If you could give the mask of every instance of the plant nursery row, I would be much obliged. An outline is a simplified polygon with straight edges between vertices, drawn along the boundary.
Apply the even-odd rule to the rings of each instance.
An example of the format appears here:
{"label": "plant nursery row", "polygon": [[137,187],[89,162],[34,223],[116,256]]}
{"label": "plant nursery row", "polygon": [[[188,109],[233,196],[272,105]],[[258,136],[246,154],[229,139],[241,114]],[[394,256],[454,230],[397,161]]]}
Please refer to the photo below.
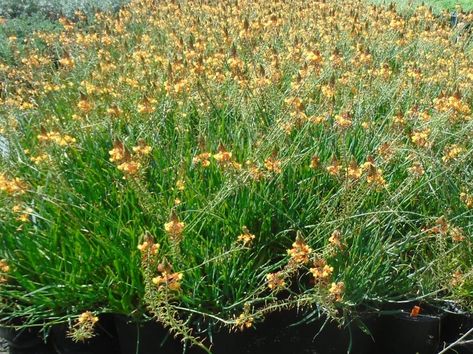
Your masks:
{"label": "plant nursery row", "polygon": [[63,353],[308,353],[473,353],[473,59],[472,14],[433,13],[426,5],[397,9],[395,5],[375,5],[363,0],[245,0],[223,1],[134,0],[115,11],[77,12],[58,18],[56,26],[23,35],[7,25],[11,19],[0,19],[0,32],[7,39],[0,51],[0,332],[9,342],[12,353],[30,350]]}

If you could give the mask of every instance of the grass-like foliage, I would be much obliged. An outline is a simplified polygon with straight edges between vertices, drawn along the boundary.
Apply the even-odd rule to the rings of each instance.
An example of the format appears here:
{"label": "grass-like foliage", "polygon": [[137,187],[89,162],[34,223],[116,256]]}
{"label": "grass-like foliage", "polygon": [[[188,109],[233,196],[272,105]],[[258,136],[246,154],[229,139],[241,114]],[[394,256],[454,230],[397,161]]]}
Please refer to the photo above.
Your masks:
{"label": "grass-like foliage", "polygon": [[[0,132],[8,149],[0,160],[1,301],[3,318],[21,317],[33,322],[65,321],[87,312],[78,320],[93,326],[90,313],[115,312],[142,317],[149,313],[185,337],[193,340],[188,325],[216,323],[240,330],[251,326],[271,311],[290,306],[315,307],[333,317],[344,317],[362,307],[378,309],[385,302],[419,300],[435,303],[450,300],[467,309],[472,307],[473,127],[473,52],[465,26],[450,28],[448,17],[435,17],[426,6],[404,13],[354,0],[200,2],[138,0],[116,13],[97,13],[93,20],[78,13],[73,17],[60,19],[61,30],[35,32],[22,43],[10,37],[7,57],[0,66]],[[461,14],[462,23],[472,19]]]}

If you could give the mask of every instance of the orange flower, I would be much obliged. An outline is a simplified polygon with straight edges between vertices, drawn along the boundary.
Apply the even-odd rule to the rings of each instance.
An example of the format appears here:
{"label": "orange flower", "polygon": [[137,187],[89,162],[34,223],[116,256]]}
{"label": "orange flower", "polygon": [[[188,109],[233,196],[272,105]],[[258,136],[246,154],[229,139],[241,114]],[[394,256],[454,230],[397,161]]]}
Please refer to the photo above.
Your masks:
{"label": "orange flower", "polygon": [[158,253],[160,246],[160,244],[159,243],[155,243],[150,240],[147,240],[137,246],[138,250],[143,253],[148,252],[146,251],[150,250],[151,254],[155,255]]}
{"label": "orange flower", "polygon": [[420,147],[428,147],[430,146],[429,137],[430,133],[430,129],[427,128],[427,129],[415,131],[414,132],[411,136],[411,141],[416,145]]}
{"label": "orange flower", "polygon": [[353,124],[351,116],[349,113],[343,113],[345,114],[335,116],[335,121],[338,126],[342,128],[346,128],[350,127]]}
{"label": "orange flower", "polygon": [[213,157],[215,160],[221,164],[225,164],[226,163],[231,162],[232,158],[232,153],[227,151],[224,146],[224,145],[220,143],[218,147],[218,151],[217,154],[214,154]]}
{"label": "orange flower", "polygon": [[319,258],[314,261],[314,267],[309,270],[312,274],[316,281],[321,282],[326,282],[330,278],[332,274],[334,269],[333,267],[328,265],[325,259],[323,259]]}
{"label": "orange flower", "polygon": [[184,230],[185,224],[181,221],[178,219],[177,215],[173,213],[170,221],[164,224],[164,228],[166,232],[172,239],[177,240],[181,237]]}
{"label": "orange flower", "polygon": [[138,154],[144,156],[146,156],[150,154],[152,150],[152,147],[147,145],[146,144],[143,140],[140,140],[137,145],[132,148],[133,151]]}
{"label": "orange flower", "polygon": [[87,323],[94,324],[99,321],[98,317],[94,316],[92,312],[88,311],[86,311],[80,315],[78,319],[78,323],[82,323],[80,324]]}
{"label": "orange flower", "polygon": [[110,157],[109,161],[112,162],[120,162],[126,158],[128,154],[125,148],[124,144],[117,140],[117,141],[114,142],[113,148],[109,152]]}
{"label": "orange flower", "polygon": [[417,178],[422,176],[425,172],[423,167],[421,163],[419,162],[413,162],[412,166],[408,168],[409,173],[410,173],[415,177]]}
{"label": "orange flower", "polygon": [[335,176],[339,175],[339,174],[341,171],[341,165],[337,158],[335,157],[334,156],[331,163],[332,164],[325,168],[330,175]]}
{"label": "orange flower", "polygon": [[153,278],[152,280],[153,284],[157,285],[159,288],[166,287],[170,290],[173,291],[177,291],[181,289],[181,281],[183,278],[183,273],[179,272],[168,274],[165,270],[161,275]]}
{"label": "orange flower", "polygon": [[332,282],[330,287],[329,290],[330,295],[333,297],[336,302],[341,302],[345,291],[345,286],[344,282],[336,282],[338,283]]}
{"label": "orange flower", "polygon": [[276,159],[273,153],[273,156],[272,156],[268,158],[264,161],[264,165],[267,171],[272,172],[276,174],[280,174],[282,172],[281,165],[281,161]]}
{"label": "orange flower", "polygon": [[347,176],[350,178],[355,179],[355,180],[360,178],[362,174],[362,170],[357,164],[356,160],[352,160],[352,161],[350,164],[347,169]]}
{"label": "orange flower", "polygon": [[210,162],[211,154],[207,152],[205,152],[198,155],[193,158],[193,163],[195,164],[199,164],[203,167],[207,167],[210,166]]}
{"label": "orange flower", "polygon": [[421,310],[421,308],[417,305],[412,308],[410,313],[410,317],[417,317],[419,314]]}
{"label": "orange flower", "polygon": [[292,249],[287,250],[288,254],[293,262],[300,265],[305,264],[309,262],[309,256],[312,251],[312,250],[304,241],[301,236],[297,235],[295,242],[292,245]]}
{"label": "orange flower", "polygon": [[268,284],[269,289],[274,290],[279,290],[285,287],[286,284],[284,279],[284,275],[280,272],[275,272],[277,273],[271,273],[266,275],[266,277]]}
{"label": "orange flower", "polygon": [[314,156],[311,158],[310,167],[312,169],[317,169],[320,165],[320,158],[318,156]]}
{"label": "orange flower", "polygon": [[77,108],[84,113],[89,113],[92,109],[92,105],[89,100],[87,96],[81,93],[79,102],[77,104]]}
{"label": "orange flower", "polygon": [[338,230],[334,230],[329,238],[329,243],[333,246],[341,250],[344,249],[345,246],[341,243],[342,236],[341,232]]}
{"label": "orange flower", "polygon": [[243,226],[243,233],[238,236],[237,240],[243,244],[243,246],[249,246],[255,238],[255,235],[250,233],[247,227],[245,226]]}
{"label": "orange flower", "polygon": [[132,161],[126,161],[128,162],[124,162],[116,167],[121,171],[123,172],[127,175],[133,175],[137,174],[141,166],[142,165],[138,162]]}

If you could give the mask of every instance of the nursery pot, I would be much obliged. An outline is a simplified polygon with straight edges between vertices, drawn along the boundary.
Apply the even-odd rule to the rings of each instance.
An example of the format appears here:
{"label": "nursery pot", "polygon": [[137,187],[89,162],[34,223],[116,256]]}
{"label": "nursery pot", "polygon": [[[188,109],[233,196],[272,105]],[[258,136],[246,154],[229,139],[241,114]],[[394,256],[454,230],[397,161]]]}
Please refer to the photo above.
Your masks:
{"label": "nursery pot", "polygon": [[416,316],[411,316],[409,312],[401,312],[401,313],[390,315],[382,315],[379,320],[380,324],[378,333],[376,338],[377,346],[377,352],[388,354],[432,354],[437,353],[440,344],[441,324],[442,315],[419,314]]}
{"label": "nursery pot", "polygon": [[[53,353],[52,348],[46,343],[44,341],[43,337],[40,332],[40,327],[30,327],[19,329],[18,330],[12,327],[6,326],[0,326],[0,337],[4,338],[8,344],[9,350],[11,354],[49,354]],[[9,325],[20,325],[22,321],[17,320]]]}
{"label": "nursery pot", "polygon": [[17,330],[11,327],[6,327],[2,326],[0,329],[0,337],[4,338],[7,342],[10,348],[15,348],[22,349],[31,348],[43,343],[43,341],[37,328],[24,328]]}
{"label": "nursery pot", "polygon": [[114,315],[115,323],[118,336],[121,354],[182,354],[182,344],[170,334],[171,333],[160,324],[154,321],[142,322],[138,322],[130,317],[122,315]]}
{"label": "nursery pot", "polygon": [[[195,325],[192,333],[196,335],[202,341],[205,346],[211,350],[212,354],[239,354],[264,353],[264,351],[256,350],[253,346],[254,342],[262,335],[258,329],[252,328],[231,329],[227,327],[217,328],[204,321],[203,322]],[[197,346],[191,346],[186,349],[186,354],[204,354],[207,352]]]}
{"label": "nursery pot", "polygon": [[112,315],[101,315],[93,330],[95,330],[94,337],[83,342],[75,342],[67,335],[69,330],[68,325],[64,324],[54,325],[51,329],[50,334],[50,338],[56,354],[92,354],[115,353],[119,353],[120,349]]}
{"label": "nursery pot", "polygon": [[374,317],[365,317],[360,320],[365,328],[365,331],[361,329],[358,323],[353,322],[341,327],[337,322],[329,321],[323,316],[309,326],[307,326],[304,337],[307,344],[303,345],[306,349],[301,353],[322,354],[344,354],[348,353],[355,354],[367,354],[376,353],[375,348],[375,342],[371,334],[376,328],[377,319]]}
{"label": "nursery pot", "polygon": [[[236,333],[225,345],[219,345],[219,341],[215,341],[211,351],[216,354],[239,353],[249,354],[258,353],[305,354],[346,354],[350,349],[350,353],[359,354],[367,354],[374,353],[374,342],[371,336],[365,333],[354,323],[344,327],[339,327],[337,323],[327,321],[325,316],[319,317],[307,323],[301,322],[304,316],[296,310],[285,310],[268,314],[263,323],[259,324],[253,329],[245,330],[240,334]],[[374,327],[376,318],[372,316],[362,319],[367,327]]]}
{"label": "nursery pot", "polygon": [[301,337],[300,328],[292,327],[293,324],[299,322],[301,317],[296,310],[286,310],[270,313],[266,316],[263,322],[255,325],[255,328],[247,329],[243,332],[246,336],[246,341],[242,352],[246,354],[257,353],[281,353],[290,354],[303,353],[301,350]]}
{"label": "nursery pot", "polygon": [[[469,314],[463,314],[459,313],[447,312],[442,320],[442,324],[441,349],[445,348],[450,344],[456,341],[463,335],[471,329],[473,328],[473,316]],[[448,352],[452,354],[456,353],[461,354],[469,354],[473,353],[473,343],[467,343],[469,344],[457,345],[455,346]],[[473,339],[473,335],[472,335],[465,339],[469,340]]]}

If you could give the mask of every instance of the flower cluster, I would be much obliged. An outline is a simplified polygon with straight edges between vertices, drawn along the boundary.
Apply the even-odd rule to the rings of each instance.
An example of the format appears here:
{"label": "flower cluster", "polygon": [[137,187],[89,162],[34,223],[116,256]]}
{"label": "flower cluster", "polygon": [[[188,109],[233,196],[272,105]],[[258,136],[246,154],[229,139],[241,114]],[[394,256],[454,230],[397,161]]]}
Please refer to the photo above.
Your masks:
{"label": "flower cluster", "polygon": [[238,236],[237,241],[241,243],[243,246],[247,246],[251,245],[251,244],[255,238],[255,235],[250,233],[249,229],[245,226],[243,226],[243,233]]}
{"label": "flower cluster", "polygon": [[9,195],[20,195],[25,193],[26,191],[26,185],[21,179],[16,177],[17,178],[9,179],[7,176],[2,173],[0,173],[0,191],[4,192]]}
{"label": "flower cluster", "polygon": [[310,268],[310,272],[313,276],[317,284],[318,283],[327,283],[331,277],[334,270],[333,266],[328,265],[325,259],[321,258],[317,258],[314,262],[314,267]]}
{"label": "flower cluster", "polygon": [[312,249],[308,246],[300,235],[298,235],[295,241],[292,245],[291,249],[287,250],[287,252],[290,257],[290,262],[296,266],[301,265],[307,264],[309,261],[309,257],[312,251]]}
{"label": "flower cluster", "polygon": [[173,272],[171,266],[166,263],[162,263],[158,265],[158,272],[161,274],[151,279],[153,284],[162,289],[164,288],[173,291],[179,291],[181,288],[181,282],[183,278],[183,272]]}
{"label": "flower cluster", "polygon": [[124,178],[131,176],[137,175],[140,170],[142,166],[141,157],[149,155],[152,149],[148,146],[142,141],[139,142],[138,145],[133,147],[133,151],[136,153],[133,157],[123,143],[117,140],[114,144],[113,147],[109,152],[110,157],[109,160],[116,164],[118,170],[122,171],[124,174]]}
{"label": "flower cluster", "polygon": [[69,330],[68,335],[72,340],[76,342],[80,342],[85,341],[94,337],[96,332],[94,331],[96,323],[99,321],[99,318],[89,311],[86,311],[79,316],[74,326]]}
{"label": "flower cluster", "polygon": [[52,142],[58,145],[63,147],[72,145],[76,143],[76,139],[66,134],[62,135],[58,132],[53,131],[49,132],[43,132],[37,136],[39,142]]}
{"label": "flower cluster", "polygon": [[185,225],[184,222],[180,221],[176,214],[174,213],[173,213],[169,222],[164,223],[164,229],[166,233],[167,233],[171,240],[176,242],[181,240]]}
{"label": "flower cluster", "polygon": [[8,279],[6,274],[10,271],[10,267],[5,259],[1,259],[3,260],[0,260],[0,283],[5,283]]}

